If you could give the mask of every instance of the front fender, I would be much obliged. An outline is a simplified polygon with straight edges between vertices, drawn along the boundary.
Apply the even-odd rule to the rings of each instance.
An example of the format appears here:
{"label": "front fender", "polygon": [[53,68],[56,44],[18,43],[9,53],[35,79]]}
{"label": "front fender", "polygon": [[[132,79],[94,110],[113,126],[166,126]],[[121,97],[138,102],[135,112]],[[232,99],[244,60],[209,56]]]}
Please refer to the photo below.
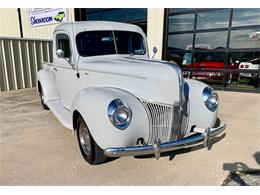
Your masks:
{"label": "front fender", "polygon": [[45,103],[50,100],[54,100],[59,99],[59,97],[57,91],[56,85],[56,81],[54,73],[51,70],[43,69],[37,73],[37,89],[39,93],[39,83],[41,86],[41,88],[43,92],[44,96],[44,103]]}
{"label": "front fender", "polygon": [[187,88],[186,88],[189,101],[189,116],[188,129],[187,127],[188,133],[190,129],[191,131],[191,127],[195,125],[200,128],[214,127],[215,123],[216,123],[218,112],[218,108],[213,112],[208,109],[205,105],[204,100],[203,102],[202,92],[204,88],[209,86],[199,81],[191,79],[185,79],[185,81]]}
{"label": "front fender", "polygon": [[[138,138],[143,138],[145,141],[148,140],[149,134],[149,124],[147,114],[141,102],[134,96],[129,93],[119,89],[111,88],[105,88],[91,88],[85,89],[78,93],[73,102],[72,107],[73,115],[77,110],[83,118],[86,123],[91,134],[96,143],[103,149],[111,147],[125,147],[132,146],[136,145]],[[130,125],[124,130],[119,130],[109,121],[107,109],[110,102],[115,99],[121,99],[132,111],[132,119]]]}

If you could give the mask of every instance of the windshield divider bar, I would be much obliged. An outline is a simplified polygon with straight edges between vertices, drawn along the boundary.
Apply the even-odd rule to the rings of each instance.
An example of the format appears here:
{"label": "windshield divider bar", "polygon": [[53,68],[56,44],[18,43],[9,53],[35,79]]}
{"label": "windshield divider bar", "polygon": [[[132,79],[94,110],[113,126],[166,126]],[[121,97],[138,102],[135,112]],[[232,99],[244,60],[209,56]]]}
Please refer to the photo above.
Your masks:
{"label": "windshield divider bar", "polygon": [[116,52],[116,54],[118,54],[117,45],[116,44],[116,40],[115,35],[113,30],[112,32],[113,38]]}

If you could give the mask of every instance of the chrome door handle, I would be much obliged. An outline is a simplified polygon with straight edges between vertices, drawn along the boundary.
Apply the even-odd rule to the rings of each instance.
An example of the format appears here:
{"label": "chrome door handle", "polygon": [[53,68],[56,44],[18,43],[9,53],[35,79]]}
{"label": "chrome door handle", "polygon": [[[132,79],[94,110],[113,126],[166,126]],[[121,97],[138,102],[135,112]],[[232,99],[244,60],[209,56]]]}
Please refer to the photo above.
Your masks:
{"label": "chrome door handle", "polygon": [[54,71],[58,71],[58,69],[57,68],[53,68]]}

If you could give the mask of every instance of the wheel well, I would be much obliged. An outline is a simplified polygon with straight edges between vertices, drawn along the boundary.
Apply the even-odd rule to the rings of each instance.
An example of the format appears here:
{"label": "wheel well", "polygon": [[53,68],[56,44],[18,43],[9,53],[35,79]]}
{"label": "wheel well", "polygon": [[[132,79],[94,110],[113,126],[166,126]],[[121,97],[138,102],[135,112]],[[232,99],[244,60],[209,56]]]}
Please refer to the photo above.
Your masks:
{"label": "wheel well", "polygon": [[38,92],[41,92],[42,89],[40,81],[38,81],[38,88],[37,86]]}
{"label": "wheel well", "polygon": [[73,129],[75,132],[76,128],[76,123],[79,116],[82,116],[80,114],[76,109],[73,113]]}

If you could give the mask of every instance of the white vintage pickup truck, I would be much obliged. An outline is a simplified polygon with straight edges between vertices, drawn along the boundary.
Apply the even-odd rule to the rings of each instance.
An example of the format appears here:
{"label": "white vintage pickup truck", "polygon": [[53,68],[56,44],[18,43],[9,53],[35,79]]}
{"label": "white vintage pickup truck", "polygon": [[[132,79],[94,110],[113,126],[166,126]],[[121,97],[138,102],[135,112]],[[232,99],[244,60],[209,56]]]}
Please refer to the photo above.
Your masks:
{"label": "white vintage pickup truck", "polygon": [[[215,126],[217,119],[219,102],[217,93],[209,86],[201,82],[183,78],[181,69],[176,64],[172,64],[165,61],[160,61],[149,58],[146,36],[138,26],[122,23],[98,21],[81,22],[60,24],[54,31],[53,48],[53,63],[43,63],[43,69],[37,73],[37,88],[44,109],[49,109],[65,127],[72,130],[77,136],[80,150],[85,160],[91,164],[97,164],[105,162],[108,157],[134,156],[152,154],[158,159],[161,153],[201,145],[207,147],[212,138],[222,135],[226,126],[225,123]],[[154,48],[154,56],[157,49]]]}

